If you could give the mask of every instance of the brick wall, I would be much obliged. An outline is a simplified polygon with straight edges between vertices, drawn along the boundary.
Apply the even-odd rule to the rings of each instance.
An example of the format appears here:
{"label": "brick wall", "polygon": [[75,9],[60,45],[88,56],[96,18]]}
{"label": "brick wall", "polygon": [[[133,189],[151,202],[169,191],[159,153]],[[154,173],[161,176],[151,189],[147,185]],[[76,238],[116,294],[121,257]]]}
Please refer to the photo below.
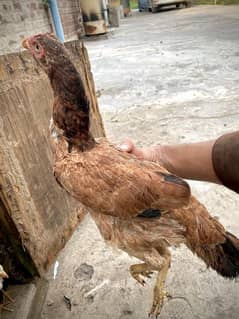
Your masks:
{"label": "brick wall", "polygon": [[[51,20],[47,9],[45,9],[42,0],[0,0],[0,55],[20,50],[21,48],[21,42],[24,37],[37,33],[48,32],[52,32]],[[66,41],[67,40],[73,40],[84,34],[79,0],[58,0],[58,6],[62,21]]]}
{"label": "brick wall", "polygon": [[11,52],[20,50],[21,44],[21,40],[26,36],[41,32],[51,32],[51,27],[47,12],[44,8],[42,0],[0,0],[0,54],[3,54]]}

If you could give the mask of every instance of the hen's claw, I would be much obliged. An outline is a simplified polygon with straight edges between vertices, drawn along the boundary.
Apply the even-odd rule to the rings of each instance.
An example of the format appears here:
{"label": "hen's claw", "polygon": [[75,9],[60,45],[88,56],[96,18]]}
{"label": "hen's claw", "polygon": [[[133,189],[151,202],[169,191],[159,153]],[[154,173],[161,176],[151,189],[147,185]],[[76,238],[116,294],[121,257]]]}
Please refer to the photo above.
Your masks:
{"label": "hen's claw", "polygon": [[172,297],[172,295],[167,292],[163,290],[162,291],[158,291],[160,292],[154,296],[153,304],[150,311],[148,315],[149,317],[154,318],[152,317],[158,318],[161,312],[164,302],[164,297],[171,299]]}
{"label": "hen's claw", "polygon": [[1,292],[5,298],[6,299],[7,299],[11,302],[5,302],[1,304],[0,305],[0,314],[3,311],[13,312],[13,309],[12,309],[7,306],[11,303],[14,303],[15,301],[6,291],[2,290],[1,290]]}
{"label": "hen's claw", "polygon": [[15,301],[5,290],[2,290],[3,295],[12,303],[16,302]]}
{"label": "hen's claw", "polygon": [[143,276],[149,278],[151,278],[153,273],[152,271],[145,271],[140,274]]}
{"label": "hen's claw", "polygon": [[146,264],[137,264],[135,265],[131,265],[130,268],[130,273],[133,278],[143,286],[147,283],[146,282],[144,278],[151,278],[151,277],[153,273],[149,268],[150,267]]}
{"label": "hen's claw", "polygon": [[7,305],[3,304],[1,305],[0,306],[0,313],[3,311],[13,312],[14,310],[10,308],[7,307]]}

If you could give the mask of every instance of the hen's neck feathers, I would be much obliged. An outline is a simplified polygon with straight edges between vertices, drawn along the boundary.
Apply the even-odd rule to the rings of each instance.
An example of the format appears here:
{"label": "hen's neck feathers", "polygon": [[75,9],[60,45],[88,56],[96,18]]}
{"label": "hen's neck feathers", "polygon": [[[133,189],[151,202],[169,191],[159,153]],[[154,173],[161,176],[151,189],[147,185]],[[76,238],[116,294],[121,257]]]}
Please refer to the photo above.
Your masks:
{"label": "hen's neck feathers", "polygon": [[65,59],[59,63],[51,65],[51,69],[49,73],[49,76],[54,93],[54,95],[63,98],[67,98],[67,101],[73,103],[80,103],[79,108],[82,108],[85,112],[89,112],[88,106],[86,110],[86,107],[89,103],[85,88],[82,80],[78,72],[75,67],[69,59]]}
{"label": "hen's neck feathers", "polygon": [[93,137],[89,131],[90,122],[89,107],[89,101],[84,84],[79,73],[69,58],[64,56],[60,58],[57,64],[52,64],[49,74],[50,81],[54,92],[55,100],[53,111],[53,116],[54,124],[64,131],[64,135],[70,144],[77,146],[82,150],[90,149],[94,146],[95,142]]}

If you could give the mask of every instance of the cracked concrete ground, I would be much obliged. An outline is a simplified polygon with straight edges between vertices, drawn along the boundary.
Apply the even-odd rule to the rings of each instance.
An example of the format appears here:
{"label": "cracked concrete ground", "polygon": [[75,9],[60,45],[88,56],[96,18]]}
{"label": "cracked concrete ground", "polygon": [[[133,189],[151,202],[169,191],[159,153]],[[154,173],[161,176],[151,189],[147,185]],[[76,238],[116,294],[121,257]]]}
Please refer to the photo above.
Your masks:
{"label": "cracked concrete ground", "polygon": [[[239,6],[203,6],[188,9],[164,11],[157,14],[136,13],[130,18],[123,20],[121,27],[109,33],[107,39],[103,37],[86,43],[91,61],[102,114],[108,137],[116,143],[130,136],[140,145],[149,145],[155,143],[180,143],[214,138],[223,133],[238,129],[239,113],[239,36]],[[105,319],[110,318],[141,319],[146,318],[151,305],[154,278],[143,288],[130,277],[127,267],[136,261],[124,253],[115,250],[105,245],[93,221],[87,216],[58,257],[59,266],[55,279],[53,279],[53,269],[48,273],[49,289],[41,314],[41,319]],[[174,299],[165,303],[160,319],[238,319],[239,307],[238,299],[239,291],[239,282],[223,279],[211,270],[207,270],[205,265],[186,248],[182,247],[173,252],[172,266],[167,279],[167,290],[173,295]],[[214,216],[216,215],[228,230],[239,236],[239,215],[238,210],[239,196],[223,187],[206,183],[190,182],[193,192],[207,207]]]}

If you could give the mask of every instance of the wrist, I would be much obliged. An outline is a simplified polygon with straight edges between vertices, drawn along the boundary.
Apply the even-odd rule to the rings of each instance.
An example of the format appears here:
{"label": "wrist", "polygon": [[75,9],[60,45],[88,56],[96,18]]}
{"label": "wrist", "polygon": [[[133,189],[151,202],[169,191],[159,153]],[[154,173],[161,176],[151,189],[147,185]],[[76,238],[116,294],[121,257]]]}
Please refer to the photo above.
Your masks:
{"label": "wrist", "polygon": [[159,145],[151,146],[152,147],[142,149],[143,159],[154,162],[158,162],[160,164],[165,168],[168,170],[169,170],[172,168],[173,164],[171,158],[170,159],[169,145],[165,145],[157,144]]}
{"label": "wrist", "polygon": [[157,145],[155,148],[155,149],[158,154],[158,162],[165,168],[172,173],[175,174],[176,170],[176,166],[177,162],[176,154],[173,154],[173,149],[171,145],[163,144],[161,145]]}

